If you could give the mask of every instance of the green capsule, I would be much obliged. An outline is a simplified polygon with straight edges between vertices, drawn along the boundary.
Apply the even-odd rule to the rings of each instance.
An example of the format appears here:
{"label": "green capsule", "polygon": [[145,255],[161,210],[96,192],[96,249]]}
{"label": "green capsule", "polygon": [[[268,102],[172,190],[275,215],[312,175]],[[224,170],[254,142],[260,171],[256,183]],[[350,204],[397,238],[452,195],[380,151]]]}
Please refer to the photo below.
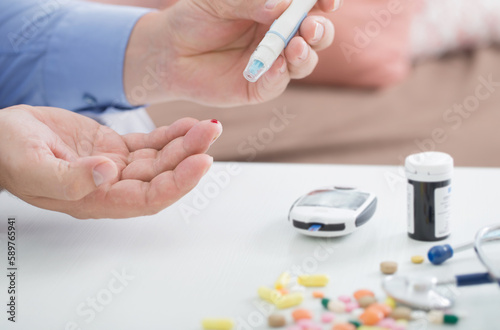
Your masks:
{"label": "green capsule", "polygon": [[450,314],[445,314],[443,320],[444,323],[447,324],[457,324],[459,320],[458,316]]}
{"label": "green capsule", "polygon": [[328,304],[330,301],[331,300],[327,298],[323,298],[321,301],[321,303],[326,310],[328,308]]}
{"label": "green capsule", "polygon": [[348,322],[352,324],[357,328],[358,328],[362,325],[361,322],[355,321],[356,320],[352,320],[350,321]]}

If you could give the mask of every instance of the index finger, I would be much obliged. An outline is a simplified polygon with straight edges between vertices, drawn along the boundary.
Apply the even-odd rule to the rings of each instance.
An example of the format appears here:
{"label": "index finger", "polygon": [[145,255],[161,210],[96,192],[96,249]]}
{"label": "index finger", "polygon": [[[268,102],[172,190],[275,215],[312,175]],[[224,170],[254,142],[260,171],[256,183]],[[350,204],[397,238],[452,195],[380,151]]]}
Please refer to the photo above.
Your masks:
{"label": "index finger", "polygon": [[123,136],[123,139],[131,153],[140,149],[152,149],[161,150],[166,145],[177,138],[186,134],[192,127],[198,123],[198,120],[191,118],[183,118],[178,120],[171,125],[158,128],[148,134],[140,133],[131,133]]}

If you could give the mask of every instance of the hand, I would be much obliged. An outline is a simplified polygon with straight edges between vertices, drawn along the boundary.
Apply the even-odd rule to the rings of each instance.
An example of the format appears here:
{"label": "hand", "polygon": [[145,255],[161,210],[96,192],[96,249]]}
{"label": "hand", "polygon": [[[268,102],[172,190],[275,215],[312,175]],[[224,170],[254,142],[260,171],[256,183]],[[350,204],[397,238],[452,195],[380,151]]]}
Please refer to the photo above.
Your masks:
{"label": "hand", "polygon": [[[291,79],[299,79],[311,74],[318,61],[317,50],[324,49],[332,43],[334,32],[332,23],[323,16],[310,16],[305,19],[299,30],[299,35],[294,37],[285,50],[268,72],[255,83],[250,83],[244,79],[242,74],[251,55],[264,36],[272,22],[287,8],[291,0],[274,1],[256,0],[181,0],[162,12],[150,13],[139,20],[131,35],[125,59],[124,82],[126,94],[132,104],[153,103],[177,99],[186,99],[201,103],[220,106],[228,106],[261,102],[274,98],[283,92]],[[318,7],[324,11],[332,10],[339,0],[319,0]]]}
{"label": "hand", "polygon": [[194,187],[211,166],[212,158],[205,154],[211,144],[222,132],[221,123],[184,118],[167,127],[161,127],[148,134],[130,134],[123,136],[89,118],[61,109],[24,106],[18,106],[0,111],[0,185],[18,197],[29,203],[42,208],[66,213],[78,218],[122,218],[153,214],[174,203]]}

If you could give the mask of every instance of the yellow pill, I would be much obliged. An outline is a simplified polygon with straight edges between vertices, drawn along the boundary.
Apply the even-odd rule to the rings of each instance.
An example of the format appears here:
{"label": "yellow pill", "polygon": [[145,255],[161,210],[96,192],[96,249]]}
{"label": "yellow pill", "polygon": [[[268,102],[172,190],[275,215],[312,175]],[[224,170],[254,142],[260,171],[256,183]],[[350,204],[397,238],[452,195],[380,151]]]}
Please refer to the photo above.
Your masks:
{"label": "yellow pill", "polygon": [[287,287],[290,281],[290,274],[287,272],[285,272],[280,275],[275,283],[275,289],[283,289]]}
{"label": "yellow pill", "polygon": [[234,324],[233,320],[229,319],[217,319],[213,318],[215,319],[206,319],[202,320],[202,323],[203,329],[208,330],[229,330],[233,329],[234,325]]}
{"label": "yellow pill", "polygon": [[327,285],[329,281],[329,277],[327,275],[321,274],[318,274],[314,275],[302,275],[298,277],[298,284],[308,287],[318,287],[325,286]]}
{"label": "yellow pill", "polygon": [[282,295],[279,291],[266,287],[262,286],[258,288],[258,293],[259,297],[273,304],[276,304],[276,301],[282,297]]}
{"label": "yellow pill", "polygon": [[393,309],[397,308],[396,307],[396,302],[393,298],[389,297],[387,297],[385,301],[385,304],[392,308]]}
{"label": "yellow pill", "polygon": [[420,264],[424,262],[424,257],[419,255],[416,255],[411,257],[411,262],[415,264]]}
{"label": "yellow pill", "polygon": [[303,299],[303,295],[300,293],[291,293],[281,297],[277,300],[275,304],[277,308],[282,309],[288,308],[291,307],[296,306],[302,303]]}

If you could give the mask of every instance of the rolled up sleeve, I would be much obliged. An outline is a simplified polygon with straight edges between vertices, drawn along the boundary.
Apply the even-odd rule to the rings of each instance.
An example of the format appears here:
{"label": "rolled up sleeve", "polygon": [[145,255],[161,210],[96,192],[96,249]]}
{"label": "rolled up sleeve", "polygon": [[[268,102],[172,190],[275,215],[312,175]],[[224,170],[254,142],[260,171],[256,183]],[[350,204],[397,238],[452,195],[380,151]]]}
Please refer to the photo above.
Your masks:
{"label": "rolled up sleeve", "polygon": [[[58,107],[73,110],[105,108],[111,106],[119,108],[132,108],[124,94],[123,79],[123,72],[126,48],[132,31],[139,18],[152,10],[143,8],[98,4],[81,1],[59,0],[52,0],[49,14],[45,15],[43,25],[39,24],[31,38],[18,42],[19,46],[8,49],[0,49],[0,69],[5,69],[4,74],[0,74],[0,96],[5,95],[9,103],[23,103]],[[40,11],[48,1],[31,1],[32,5],[27,6],[26,1],[12,0],[2,0],[15,6],[18,1],[24,3],[24,9],[14,12],[18,19],[10,17],[8,26],[12,29],[15,24],[19,24],[19,29]],[[5,90],[1,90],[1,85],[5,86]],[[0,33],[3,30],[0,22]]]}
{"label": "rolled up sleeve", "polygon": [[131,107],[124,94],[123,79],[123,71],[126,47],[132,30],[137,21],[147,10],[138,8],[85,3],[76,6],[65,15],[61,19],[55,27],[49,42],[44,73],[44,78],[46,89],[46,97],[49,105],[72,109],[96,106],[114,106]]}

